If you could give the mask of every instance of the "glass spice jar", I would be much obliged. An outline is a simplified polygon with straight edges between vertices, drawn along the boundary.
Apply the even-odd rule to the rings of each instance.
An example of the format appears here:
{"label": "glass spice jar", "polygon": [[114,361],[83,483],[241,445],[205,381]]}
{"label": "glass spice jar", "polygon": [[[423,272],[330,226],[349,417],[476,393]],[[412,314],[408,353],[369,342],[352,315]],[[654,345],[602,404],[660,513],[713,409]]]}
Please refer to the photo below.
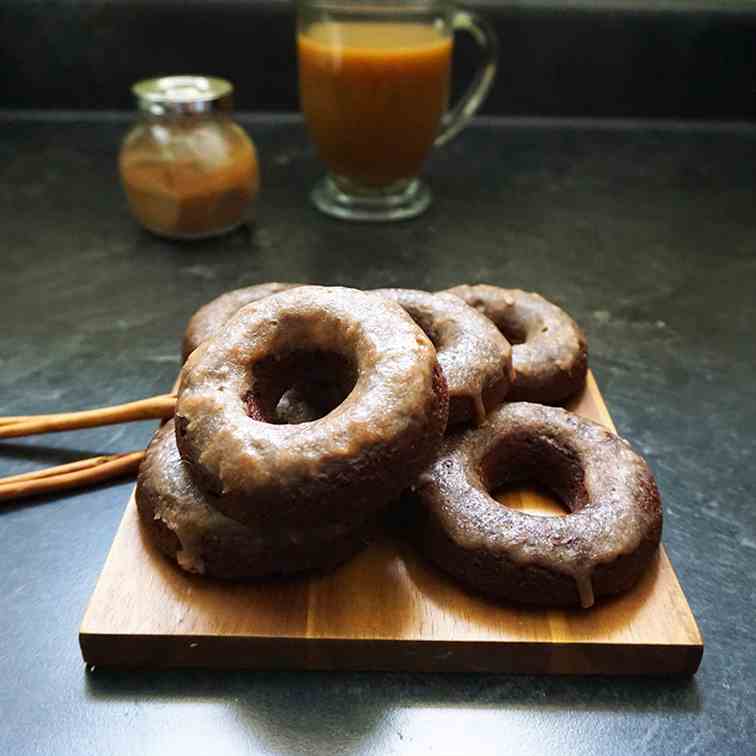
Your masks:
{"label": "glass spice jar", "polygon": [[146,229],[162,236],[177,239],[198,239],[223,234],[254,218],[254,207],[259,188],[259,172],[255,147],[245,132],[231,118],[233,86],[226,80],[201,76],[171,76],[140,81],[132,87],[141,117],[124,138],[119,157],[120,177],[133,215]]}

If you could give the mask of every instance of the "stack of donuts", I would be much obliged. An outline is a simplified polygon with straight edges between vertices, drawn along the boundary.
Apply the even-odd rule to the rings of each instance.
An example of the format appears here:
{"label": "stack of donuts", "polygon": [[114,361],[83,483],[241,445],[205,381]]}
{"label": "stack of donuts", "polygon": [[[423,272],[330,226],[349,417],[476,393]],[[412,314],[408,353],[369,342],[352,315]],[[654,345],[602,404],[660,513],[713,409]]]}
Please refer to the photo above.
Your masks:
{"label": "stack of donuts", "polygon": [[[136,499],[145,532],[158,549],[187,571],[225,579],[246,579],[333,568],[363,548],[380,529],[387,507],[400,501],[410,538],[424,556],[469,588],[495,598],[544,605],[593,605],[595,597],[624,591],[635,582],[657,550],[661,533],[661,504],[652,472],[630,445],[601,426],[555,406],[581,391],[587,372],[587,345],[580,328],[564,311],[537,294],[485,285],[461,286],[438,293],[401,289],[362,290],[271,282],[229,292],[207,304],[191,318],[182,343],[184,360],[174,419],[157,430],[139,471]],[[556,493],[570,512],[566,517],[541,517],[504,507],[490,492],[517,481],[538,482]]]}

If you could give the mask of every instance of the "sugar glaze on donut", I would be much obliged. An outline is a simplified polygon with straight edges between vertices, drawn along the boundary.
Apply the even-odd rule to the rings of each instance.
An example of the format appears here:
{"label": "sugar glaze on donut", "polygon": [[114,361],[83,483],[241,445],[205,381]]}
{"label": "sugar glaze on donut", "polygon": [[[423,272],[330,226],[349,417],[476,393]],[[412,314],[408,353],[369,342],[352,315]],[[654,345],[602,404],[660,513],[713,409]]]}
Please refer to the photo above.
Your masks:
{"label": "sugar glaze on donut", "polygon": [[149,445],[140,468],[135,497],[144,531],[157,548],[186,572],[233,580],[280,575],[315,569],[329,569],[348,559],[365,546],[377,525],[370,519],[353,527],[329,526],[304,532],[280,530],[273,532],[247,527],[223,515],[214,508],[214,497],[201,490],[192,479],[176,447],[174,424],[172,419],[157,431]]}
{"label": "sugar glaze on donut", "polygon": [[[660,540],[662,524],[661,502],[655,480],[645,461],[628,443],[598,424],[557,408],[527,403],[511,403],[492,412],[484,426],[447,437],[441,452],[419,479],[414,493],[418,503],[417,540],[422,551],[437,565],[471,587],[490,596],[532,604],[592,606],[595,596],[621,592],[632,586],[654,556]],[[539,483],[554,491],[571,512],[563,517],[542,517],[514,510],[497,502],[489,493],[502,485],[524,480]]]}
{"label": "sugar glaze on donut", "polygon": [[[216,494],[215,508],[244,524],[297,527],[355,520],[385,506],[413,481],[436,453],[448,419],[448,394],[432,343],[398,304],[378,296],[347,288],[304,286],[274,295],[241,309],[219,334],[205,342],[192,354],[182,370],[176,410],[177,446],[201,487]],[[324,417],[297,425],[273,424],[271,416],[284,390],[303,375],[302,365],[333,360],[335,382],[343,384],[345,398]]]}
{"label": "sugar glaze on donut", "polygon": [[203,342],[219,331],[242,307],[265,298],[279,292],[294,288],[300,284],[277,282],[267,282],[225,292],[209,302],[196,311],[189,320],[182,341],[182,356],[183,362]]}
{"label": "sugar glaze on donut", "polygon": [[432,294],[426,291],[393,288],[378,290],[374,292],[397,302],[429,337],[436,347],[439,363],[446,379],[449,393],[449,425],[472,422],[480,425],[489,411],[500,404],[508,393],[512,382],[512,350],[508,341],[490,320],[454,296],[446,294]]}
{"label": "sugar glaze on donut", "polygon": [[558,404],[572,396],[584,385],[588,364],[587,342],[583,333],[577,324],[565,311],[538,294],[517,289],[505,289],[485,284],[456,286],[446,292],[457,296],[491,320],[513,345],[512,354],[514,377],[512,389],[506,400]]}

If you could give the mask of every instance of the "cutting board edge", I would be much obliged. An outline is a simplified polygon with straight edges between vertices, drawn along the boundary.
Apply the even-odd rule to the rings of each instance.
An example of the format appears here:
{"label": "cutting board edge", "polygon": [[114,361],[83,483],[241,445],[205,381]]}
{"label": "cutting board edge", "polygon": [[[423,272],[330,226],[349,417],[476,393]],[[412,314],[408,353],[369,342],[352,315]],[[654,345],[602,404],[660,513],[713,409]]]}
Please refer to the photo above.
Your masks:
{"label": "cutting board edge", "polygon": [[703,646],[694,644],[624,644],[577,642],[565,643],[491,640],[483,641],[344,639],[193,635],[178,637],[174,635],[123,635],[81,632],[79,639],[85,663],[92,667],[139,668],[197,668],[271,670],[405,672],[466,672],[500,674],[588,675],[679,677],[695,675],[702,659]]}

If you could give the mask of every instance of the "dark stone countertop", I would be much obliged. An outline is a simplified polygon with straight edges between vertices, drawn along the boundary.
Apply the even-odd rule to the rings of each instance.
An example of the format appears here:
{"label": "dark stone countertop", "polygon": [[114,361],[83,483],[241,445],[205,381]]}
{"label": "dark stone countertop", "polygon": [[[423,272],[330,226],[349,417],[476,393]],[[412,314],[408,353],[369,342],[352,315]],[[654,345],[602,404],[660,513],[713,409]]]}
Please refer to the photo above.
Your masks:
{"label": "dark stone countertop", "polygon": [[[0,293],[0,415],[34,413],[105,405],[149,396],[170,386],[177,369],[180,333],[191,311],[223,290],[268,279],[295,279],[363,287],[408,286],[432,289],[475,280],[539,290],[564,305],[586,327],[594,369],[619,429],[646,453],[658,477],[666,508],[664,540],[707,643],[698,676],[688,680],[596,679],[461,675],[85,671],[77,644],[78,627],[133,482],[7,505],[0,512],[0,721],[0,752],[5,754],[180,753],[502,753],[641,754],[650,752],[752,754],[756,724],[754,619],[756,556],[756,403],[754,322],[756,318],[756,133],[753,129],[499,121],[480,123],[435,157],[429,169],[437,200],[428,214],[414,222],[382,227],[345,224],[320,217],[306,203],[306,191],[320,172],[298,121],[257,118],[246,121],[262,153],[264,184],[256,230],[194,245],[171,244],[142,233],[130,220],[116,180],[115,153],[126,124],[114,118],[26,120],[7,116],[0,137],[0,227],[4,233]],[[100,453],[142,448],[154,425],[145,423],[0,443],[0,476]]]}

